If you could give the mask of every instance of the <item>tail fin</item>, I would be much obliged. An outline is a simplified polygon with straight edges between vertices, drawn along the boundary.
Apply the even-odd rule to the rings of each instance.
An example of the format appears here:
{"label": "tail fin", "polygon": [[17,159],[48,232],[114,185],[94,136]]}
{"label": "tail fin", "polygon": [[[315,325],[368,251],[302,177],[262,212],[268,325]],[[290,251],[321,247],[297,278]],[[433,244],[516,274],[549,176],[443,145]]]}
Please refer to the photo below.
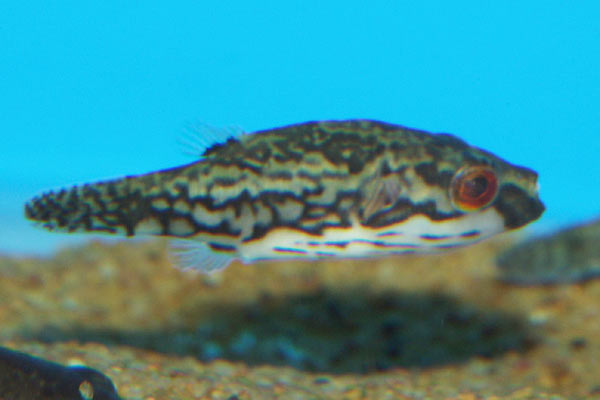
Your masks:
{"label": "tail fin", "polygon": [[134,234],[135,226],[146,217],[150,208],[150,200],[144,196],[139,185],[132,185],[132,177],[123,179],[73,187],[69,189],[63,189],[57,192],[48,192],[32,199],[25,206],[25,214],[28,219],[41,223],[46,229],[70,232],[83,231],[93,231],[109,233],[124,234],[130,236]]}
{"label": "tail fin", "polygon": [[172,209],[170,202],[174,194],[169,193],[181,167],[149,174],[78,186],[54,192],[48,192],[32,199],[25,206],[25,214],[28,219],[35,221],[50,230],[70,232],[101,232],[131,236],[138,233],[157,235],[186,236],[192,233],[190,226],[182,227],[179,232],[174,232]]}

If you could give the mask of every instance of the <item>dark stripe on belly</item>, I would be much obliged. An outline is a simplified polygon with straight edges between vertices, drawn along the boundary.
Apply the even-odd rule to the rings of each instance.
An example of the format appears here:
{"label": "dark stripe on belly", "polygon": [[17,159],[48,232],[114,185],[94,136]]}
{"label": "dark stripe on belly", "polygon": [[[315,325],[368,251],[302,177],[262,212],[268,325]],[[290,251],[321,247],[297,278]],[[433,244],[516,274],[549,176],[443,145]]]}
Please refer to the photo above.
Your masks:
{"label": "dark stripe on belly", "polygon": [[331,257],[337,256],[339,254],[334,253],[318,251],[317,251],[314,253],[318,256]]}
{"label": "dark stripe on belly", "polygon": [[447,239],[453,237],[449,235],[434,235],[426,234],[424,235],[420,235],[420,238],[425,240],[432,241],[442,240]]}
{"label": "dark stripe on belly", "polygon": [[233,252],[237,251],[235,246],[222,244],[216,243],[210,242],[212,243],[208,243],[208,245],[212,250],[222,252]]}
{"label": "dark stripe on belly", "polygon": [[309,246],[316,247],[323,246],[332,247],[345,248],[350,243],[349,241],[331,242],[316,242],[312,241],[314,242],[307,242],[308,247]]}
{"label": "dark stripe on belly", "polygon": [[276,252],[283,253],[302,254],[306,254],[306,251],[301,249],[289,248],[275,247],[272,249]]}
{"label": "dark stripe on belly", "polygon": [[403,233],[391,231],[389,231],[385,232],[379,233],[375,236],[380,237],[385,237],[398,236],[402,236],[403,234]]}
{"label": "dark stripe on belly", "polygon": [[388,243],[381,241],[375,241],[359,239],[357,239],[352,241],[352,243],[361,243],[373,245],[373,246],[383,248],[407,248],[416,249],[422,247],[418,245],[410,243]]}
{"label": "dark stripe on belly", "polygon": [[460,237],[465,238],[476,237],[480,235],[481,233],[480,231],[476,230],[471,230],[473,231],[468,231],[461,234],[460,233]]}

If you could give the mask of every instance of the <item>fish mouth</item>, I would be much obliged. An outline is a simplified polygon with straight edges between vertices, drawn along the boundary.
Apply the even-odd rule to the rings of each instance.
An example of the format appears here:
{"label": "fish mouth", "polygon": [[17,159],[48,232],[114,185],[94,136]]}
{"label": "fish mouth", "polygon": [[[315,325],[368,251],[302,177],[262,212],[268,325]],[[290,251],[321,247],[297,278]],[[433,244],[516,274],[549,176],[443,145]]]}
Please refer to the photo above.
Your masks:
{"label": "fish mouth", "polygon": [[506,229],[516,229],[536,220],[542,215],[546,208],[536,193],[532,197],[532,194],[513,184],[507,184],[502,187],[494,204],[494,206],[504,218],[504,224]]}

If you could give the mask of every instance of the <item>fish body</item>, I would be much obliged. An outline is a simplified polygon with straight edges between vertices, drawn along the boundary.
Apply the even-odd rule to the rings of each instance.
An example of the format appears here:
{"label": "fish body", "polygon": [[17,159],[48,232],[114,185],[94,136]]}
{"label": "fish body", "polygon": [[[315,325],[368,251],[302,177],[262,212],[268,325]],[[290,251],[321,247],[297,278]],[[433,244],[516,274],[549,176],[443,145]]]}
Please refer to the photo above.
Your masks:
{"label": "fish body", "polygon": [[501,273],[500,278],[504,281],[515,284],[527,285],[571,283],[600,277],[600,217],[589,222],[569,227],[549,235],[533,239],[523,242],[501,254],[498,258],[498,263]]}
{"label": "fish body", "polygon": [[[47,193],[33,199],[25,205],[26,216],[51,230],[101,232],[128,235],[149,234],[187,239],[192,244],[185,263],[201,263],[200,269],[209,270],[224,266],[232,257],[247,262],[268,259],[383,256],[393,254],[437,251],[474,242],[506,230],[520,227],[538,218],[545,209],[537,195],[537,174],[529,169],[513,165],[452,135],[430,133],[372,120],[310,122],[246,134],[209,147],[198,161],[191,164],[143,175],[84,185]],[[200,243],[212,251],[212,257],[198,250]]]}

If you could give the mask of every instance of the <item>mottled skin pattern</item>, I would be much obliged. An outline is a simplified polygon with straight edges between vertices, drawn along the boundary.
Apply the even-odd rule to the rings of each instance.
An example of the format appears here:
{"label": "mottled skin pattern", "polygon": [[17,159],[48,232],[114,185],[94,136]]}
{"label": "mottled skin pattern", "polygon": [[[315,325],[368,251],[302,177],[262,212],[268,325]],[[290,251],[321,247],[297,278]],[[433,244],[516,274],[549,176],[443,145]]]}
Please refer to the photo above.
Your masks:
{"label": "mottled skin pattern", "polygon": [[[432,221],[449,221],[465,214],[453,207],[448,197],[449,182],[459,169],[469,165],[484,165],[493,168],[499,179],[499,192],[491,206],[502,217],[505,229],[517,228],[539,217],[544,208],[537,196],[537,174],[529,169],[512,165],[485,151],[472,147],[452,135],[442,134],[436,135],[391,124],[368,120],[311,122],[247,134],[210,147],[199,162],[153,173],[47,193],[26,204],[26,217],[43,223],[46,228],[70,231],[96,231],[131,235],[142,233],[180,237],[199,237],[216,250],[234,251],[237,245],[262,238],[276,228],[288,228],[318,236],[328,227],[350,227],[358,221],[362,227],[382,229],[420,214]],[[460,234],[476,236],[477,226]]]}

